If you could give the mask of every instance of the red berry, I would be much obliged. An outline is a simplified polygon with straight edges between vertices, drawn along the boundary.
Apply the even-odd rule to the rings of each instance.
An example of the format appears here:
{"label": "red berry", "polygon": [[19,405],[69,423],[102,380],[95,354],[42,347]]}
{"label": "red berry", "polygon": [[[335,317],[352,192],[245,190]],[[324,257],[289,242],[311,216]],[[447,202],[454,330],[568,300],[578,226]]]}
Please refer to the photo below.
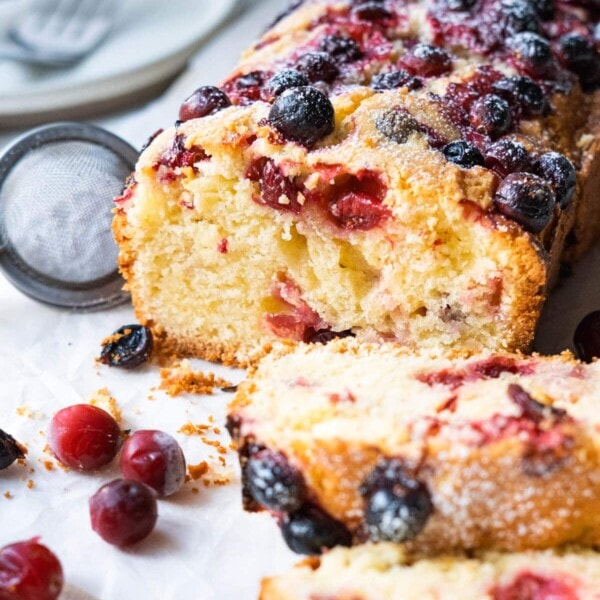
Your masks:
{"label": "red berry", "polygon": [[124,546],[136,543],[147,537],[153,530],[158,516],[156,498],[154,492],[144,484],[136,481],[119,479],[102,486],[95,495],[90,498],[89,505],[92,528],[105,541],[116,546]]}
{"label": "red berry", "polygon": [[140,430],[127,439],[123,447],[120,459],[121,472],[125,478],[141,482],[152,488],[161,497],[168,496],[178,491],[184,483],[186,471],[186,465],[184,455],[177,441],[171,436],[161,431],[151,430]]}
{"label": "red berry", "polygon": [[413,74],[425,77],[436,76],[449,72],[452,68],[452,58],[443,48],[423,43],[419,43],[403,55],[400,60],[401,66]]}
{"label": "red berry", "polygon": [[121,445],[121,433],[118,423],[109,413],[97,407],[85,404],[79,404],[68,407],[57,412],[51,421],[48,439],[51,450],[62,463],[79,470],[88,470],[101,467],[112,461],[116,455]]}
{"label": "red berry", "polygon": [[179,120],[185,121],[210,115],[230,106],[231,102],[227,95],[221,90],[213,86],[202,86],[193,92],[184,102],[181,106],[179,113]]}
{"label": "red berry", "polygon": [[336,224],[345,229],[366,231],[378,226],[383,220],[389,216],[389,209],[375,198],[361,193],[349,192],[336,199],[329,207],[329,213]]}
{"label": "red berry", "polygon": [[57,600],[63,586],[63,573],[61,565],[56,556],[45,546],[41,544],[35,538],[31,540],[12,544],[0,549],[0,600]]}

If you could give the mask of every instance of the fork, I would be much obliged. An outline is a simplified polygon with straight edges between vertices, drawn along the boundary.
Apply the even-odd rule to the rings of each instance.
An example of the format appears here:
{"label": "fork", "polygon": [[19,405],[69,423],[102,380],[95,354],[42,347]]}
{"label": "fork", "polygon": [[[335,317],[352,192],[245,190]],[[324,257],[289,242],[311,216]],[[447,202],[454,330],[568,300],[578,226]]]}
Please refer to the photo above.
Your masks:
{"label": "fork", "polygon": [[17,60],[38,66],[62,67],[71,66],[97,47],[109,32],[114,22],[115,0],[38,0],[29,10],[25,16],[9,29],[10,36],[15,43],[0,44],[0,58]]}

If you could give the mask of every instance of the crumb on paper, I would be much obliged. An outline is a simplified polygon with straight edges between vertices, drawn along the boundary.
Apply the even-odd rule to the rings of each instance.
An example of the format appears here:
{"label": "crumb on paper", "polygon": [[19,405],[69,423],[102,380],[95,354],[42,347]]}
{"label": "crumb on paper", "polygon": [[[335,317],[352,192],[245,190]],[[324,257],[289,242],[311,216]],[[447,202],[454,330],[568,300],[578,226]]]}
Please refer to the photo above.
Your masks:
{"label": "crumb on paper", "polygon": [[53,462],[48,460],[44,460],[43,463],[44,466],[47,471],[53,471],[55,466]]}
{"label": "crumb on paper", "polygon": [[29,490],[33,489],[35,484],[33,480],[31,479],[30,478],[27,482],[27,486]]}
{"label": "crumb on paper", "polygon": [[4,497],[9,500],[14,498],[15,497],[11,494],[12,493],[8,491],[4,493]]}
{"label": "crumb on paper", "polygon": [[201,478],[208,473],[209,469],[209,465],[205,460],[196,465],[188,465],[188,472],[191,478],[191,480],[196,481]]}
{"label": "crumb on paper", "polygon": [[175,363],[172,367],[162,368],[160,372],[161,382],[159,387],[163,390],[170,396],[174,397],[180,394],[185,393],[204,395],[212,395],[214,388],[219,387],[219,388],[231,386],[230,382],[224,379],[217,377],[211,372],[205,373],[201,370],[195,371],[191,368],[188,360],[182,360],[181,362]]}
{"label": "crumb on paper", "polygon": [[[219,435],[221,431],[218,427],[212,425],[206,424],[195,424],[188,422],[181,427],[178,432],[188,436],[197,435],[203,435],[209,432]],[[208,420],[212,422],[210,418]]]}
{"label": "crumb on paper", "polygon": [[24,417],[29,419],[32,418],[32,412],[30,407],[26,406],[19,406],[21,407],[17,407],[16,411],[17,415]]}
{"label": "crumb on paper", "polygon": [[192,493],[197,494],[199,493],[199,488],[196,487],[192,487],[191,489]]}
{"label": "crumb on paper", "polygon": [[90,405],[98,407],[110,413],[120,425],[122,421],[122,413],[115,398],[110,393],[108,389],[105,387],[98,390],[92,395],[88,401]]}

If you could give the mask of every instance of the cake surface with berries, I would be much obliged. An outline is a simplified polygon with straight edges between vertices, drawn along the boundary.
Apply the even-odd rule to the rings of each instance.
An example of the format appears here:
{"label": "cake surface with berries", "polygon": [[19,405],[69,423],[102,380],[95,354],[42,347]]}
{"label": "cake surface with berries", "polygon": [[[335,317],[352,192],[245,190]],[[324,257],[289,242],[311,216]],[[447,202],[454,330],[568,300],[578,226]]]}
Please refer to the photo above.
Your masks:
{"label": "cake surface with berries", "polygon": [[281,339],[310,342],[352,335],[362,341],[392,340],[410,347],[460,347],[511,351],[528,349],[544,300],[561,262],[578,256],[597,235],[599,207],[598,97],[594,90],[600,78],[600,63],[593,35],[595,12],[578,3],[483,0],[358,2],[310,0],[299,5],[275,25],[245,55],[235,73],[219,87],[201,87],[182,104],[178,126],[161,133],[143,153],[127,190],[118,200],[114,225],[121,263],[139,320],[150,327],[159,343],[175,352],[236,364],[252,363],[271,344]]}
{"label": "cake surface with berries", "polygon": [[246,509],[271,511],[278,520],[286,543],[297,553],[317,554],[321,548],[375,541],[405,542],[410,550],[428,554],[463,549],[497,549],[513,551],[544,548],[571,542],[592,545],[600,543],[600,460],[598,456],[600,416],[600,363],[582,364],[567,354],[551,357],[482,353],[439,356],[425,352],[415,354],[394,344],[370,345],[347,339],[318,344],[283,345],[264,358],[240,387],[230,409],[229,428],[239,448]]}
{"label": "cake surface with berries", "polygon": [[380,544],[347,549],[337,549],[318,559],[309,560],[283,575],[263,581],[260,600],[594,600],[600,599],[600,554],[590,550],[541,551],[509,554],[488,553],[474,558],[464,558],[445,556],[432,559],[415,560],[398,545]]}

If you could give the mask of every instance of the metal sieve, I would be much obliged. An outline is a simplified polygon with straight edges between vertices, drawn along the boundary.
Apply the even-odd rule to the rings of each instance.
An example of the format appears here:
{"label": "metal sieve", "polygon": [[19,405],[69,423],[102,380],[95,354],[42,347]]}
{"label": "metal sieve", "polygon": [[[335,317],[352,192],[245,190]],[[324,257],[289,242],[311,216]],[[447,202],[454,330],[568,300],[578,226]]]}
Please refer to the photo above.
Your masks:
{"label": "metal sieve", "polygon": [[63,122],[37,128],[20,137],[7,147],[0,156],[0,269],[11,283],[22,292],[39,301],[60,307],[82,310],[90,310],[109,307],[126,300],[129,296],[122,291],[123,282],[116,265],[118,251],[111,232],[113,199],[120,194],[125,179],[133,170],[139,153],[123,140],[104,130],[88,124]]}

